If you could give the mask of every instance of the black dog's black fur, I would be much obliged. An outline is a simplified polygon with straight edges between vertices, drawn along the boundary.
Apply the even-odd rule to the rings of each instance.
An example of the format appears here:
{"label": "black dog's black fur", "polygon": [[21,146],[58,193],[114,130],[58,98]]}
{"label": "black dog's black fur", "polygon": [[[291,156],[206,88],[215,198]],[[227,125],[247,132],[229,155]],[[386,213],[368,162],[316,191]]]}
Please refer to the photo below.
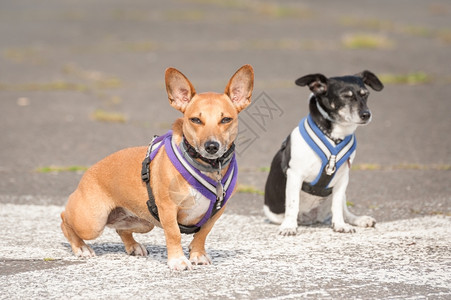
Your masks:
{"label": "black dog's black fur", "polygon": [[[290,134],[281,145],[281,147],[274,157],[271,164],[270,170],[265,187],[265,203],[273,213],[280,214],[285,213],[285,191],[287,179],[286,174],[288,167],[289,162],[291,158],[291,145]],[[274,201],[276,198],[279,201]],[[271,202],[270,199],[273,199]]]}

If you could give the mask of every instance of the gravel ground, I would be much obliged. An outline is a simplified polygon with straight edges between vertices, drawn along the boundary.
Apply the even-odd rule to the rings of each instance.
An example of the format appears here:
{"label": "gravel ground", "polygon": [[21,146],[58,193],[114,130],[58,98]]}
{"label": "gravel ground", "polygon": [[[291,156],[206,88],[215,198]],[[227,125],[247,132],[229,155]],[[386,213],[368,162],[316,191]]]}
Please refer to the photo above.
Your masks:
{"label": "gravel ground", "polygon": [[[106,230],[102,236],[91,244],[98,256],[90,259],[77,259],[71,254],[69,245],[59,231],[59,214],[64,207],[2,204],[0,209],[2,222],[0,248],[0,290],[2,299],[59,299],[63,298],[86,299],[128,299],[132,298],[177,299],[223,298],[228,299],[246,298],[285,299],[313,298],[354,299],[391,299],[408,298],[449,299],[451,295],[451,247],[449,243],[451,232],[451,217],[433,216],[378,224],[375,229],[358,229],[356,234],[334,234],[328,227],[304,227],[298,236],[286,238],[277,235],[275,226],[264,222],[258,217],[229,214],[224,216],[214,228],[207,241],[207,251],[212,258],[213,265],[195,267],[194,271],[172,272],[167,268],[164,237],[161,228],[136,238],[147,247],[150,254],[147,258],[127,256],[119,238],[113,230]],[[182,243],[186,249],[191,238],[184,235]],[[18,266],[11,271],[10,265]]]}

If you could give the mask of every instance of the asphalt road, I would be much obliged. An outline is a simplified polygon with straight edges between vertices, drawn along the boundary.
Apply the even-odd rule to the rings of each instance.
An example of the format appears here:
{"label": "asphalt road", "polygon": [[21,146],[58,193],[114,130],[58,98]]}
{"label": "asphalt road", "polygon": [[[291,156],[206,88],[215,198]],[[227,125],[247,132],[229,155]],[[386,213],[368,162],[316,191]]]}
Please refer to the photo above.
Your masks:
{"label": "asphalt road", "polygon": [[[0,7],[0,299],[37,298],[125,298],[131,296],[146,298],[262,298],[447,299],[451,298],[451,173],[451,117],[451,75],[448,61],[451,48],[451,3],[447,1],[392,0],[372,1],[210,1],[188,0],[173,1],[115,0],[75,1],[3,1]],[[151,254],[146,260],[126,256],[117,236],[108,231],[92,244],[101,255],[91,260],[74,260],[59,228],[59,214],[69,194],[75,189],[84,169],[109,154],[125,147],[147,144],[153,135],[165,133],[180,113],[169,106],[164,86],[164,70],[171,65],[183,72],[199,91],[222,91],[233,73],[243,64],[251,64],[255,71],[254,104],[240,116],[240,138],[237,143],[241,190],[229,203],[226,213],[206,242],[214,265],[178,274],[170,273],[165,264],[166,255],[162,230],[139,236]],[[373,215],[378,222],[376,229],[362,229],[351,235],[336,234],[326,227],[305,227],[297,237],[283,238],[276,236],[277,227],[266,223],[262,213],[262,192],[269,164],[281,142],[307,112],[308,90],[294,86],[294,80],[302,75],[321,72],[327,76],[353,74],[367,69],[382,77],[386,87],[382,92],[372,92],[369,101],[374,121],[357,131],[358,149],[347,193],[352,212]]]}

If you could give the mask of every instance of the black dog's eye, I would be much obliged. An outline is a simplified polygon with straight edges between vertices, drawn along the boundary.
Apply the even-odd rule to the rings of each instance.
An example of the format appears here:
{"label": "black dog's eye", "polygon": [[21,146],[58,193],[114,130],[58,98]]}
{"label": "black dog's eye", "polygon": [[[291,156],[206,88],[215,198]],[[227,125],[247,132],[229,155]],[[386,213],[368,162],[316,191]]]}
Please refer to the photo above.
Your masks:
{"label": "black dog's eye", "polygon": [[348,98],[352,98],[354,95],[355,94],[351,91],[348,91],[343,94],[343,95]]}
{"label": "black dog's eye", "polygon": [[347,91],[343,93],[342,96],[347,99],[352,100],[356,100],[356,99],[355,95],[353,91]]}
{"label": "black dog's eye", "polygon": [[197,124],[202,124],[202,122],[199,118],[195,117],[189,119],[192,123]]}
{"label": "black dog's eye", "polygon": [[233,119],[228,117],[224,117],[221,121],[221,125],[222,124],[230,123]]}

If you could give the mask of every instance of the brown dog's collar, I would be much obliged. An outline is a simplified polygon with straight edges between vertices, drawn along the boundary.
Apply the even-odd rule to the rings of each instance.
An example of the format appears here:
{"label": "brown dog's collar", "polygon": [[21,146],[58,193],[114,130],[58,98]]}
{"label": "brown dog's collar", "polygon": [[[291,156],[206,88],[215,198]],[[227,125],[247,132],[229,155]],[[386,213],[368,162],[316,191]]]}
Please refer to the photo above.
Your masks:
{"label": "brown dog's collar", "polygon": [[[235,148],[234,142],[229,149],[220,157],[216,159],[209,159],[204,157],[199,153],[196,150],[187,140],[184,136],[180,145],[185,158],[188,158],[199,170],[207,172],[214,172],[219,170],[223,168],[229,164],[233,155]],[[208,165],[201,164],[195,160],[200,159]]]}

